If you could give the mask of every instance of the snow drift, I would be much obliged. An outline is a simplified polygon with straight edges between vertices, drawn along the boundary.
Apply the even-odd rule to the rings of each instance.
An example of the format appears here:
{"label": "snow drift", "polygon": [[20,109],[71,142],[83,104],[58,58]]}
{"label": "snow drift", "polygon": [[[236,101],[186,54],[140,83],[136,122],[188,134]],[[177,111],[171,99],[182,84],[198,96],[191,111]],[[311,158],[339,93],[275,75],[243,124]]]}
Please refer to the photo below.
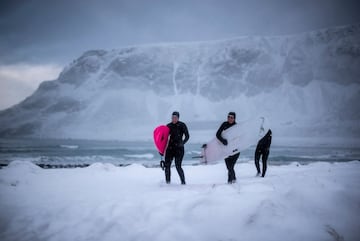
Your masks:
{"label": "snow drift", "polygon": [[7,168],[0,169],[0,239],[4,241],[17,240],[29,241],[42,240],[46,241],[67,240],[101,240],[105,241],[122,240],[142,241],[147,240],[165,241],[190,240],[198,241],[227,240],[266,240],[270,241],[287,240],[315,240],[320,241],[335,240],[358,241],[360,234],[359,214],[360,161],[341,163],[313,163],[304,167],[295,163],[287,166],[270,166],[266,178],[255,177],[256,170],[252,163],[243,163],[236,166],[238,184],[226,185],[227,175],[225,163],[208,166],[184,166],[188,185],[182,187],[174,170],[172,177],[173,184],[167,186],[164,182],[163,171],[159,168],[146,168],[136,164],[121,168],[108,164],[96,163],[87,168],[44,170],[29,162],[12,162]]}

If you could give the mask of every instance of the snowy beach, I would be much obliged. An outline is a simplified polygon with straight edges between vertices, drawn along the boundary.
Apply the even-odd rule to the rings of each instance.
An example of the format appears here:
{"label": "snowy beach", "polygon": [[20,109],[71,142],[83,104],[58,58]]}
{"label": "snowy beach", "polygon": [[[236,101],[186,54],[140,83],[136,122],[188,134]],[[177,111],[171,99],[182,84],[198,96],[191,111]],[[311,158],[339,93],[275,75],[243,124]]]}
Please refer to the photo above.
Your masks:
{"label": "snowy beach", "polygon": [[360,241],[360,104],[360,62],[360,2],[335,0],[311,1],[129,1],[49,1],[45,0],[15,1],[0,1],[0,241]]}
{"label": "snowy beach", "polygon": [[187,182],[186,186],[181,186],[176,170],[172,167],[172,184],[168,185],[164,183],[164,172],[159,168],[149,168],[136,164],[124,167],[116,167],[111,164],[96,163],[86,168],[64,169],[42,169],[30,162],[23,161],[15,162],[0,170],[0,240],[6,241],[15,240],[62,240],[165,240],[275,240],[359,240],[360,234],[359,218],[360,214],[360,161],[337,163],[315,162],[308,165],[293,163],[288,165],[270,166],[266,178],[255,177],[255,168],[252,162],[236,164],[237,183],[233,185],[226,184],[226,169],[223,163],[204,166],[184,166]]}

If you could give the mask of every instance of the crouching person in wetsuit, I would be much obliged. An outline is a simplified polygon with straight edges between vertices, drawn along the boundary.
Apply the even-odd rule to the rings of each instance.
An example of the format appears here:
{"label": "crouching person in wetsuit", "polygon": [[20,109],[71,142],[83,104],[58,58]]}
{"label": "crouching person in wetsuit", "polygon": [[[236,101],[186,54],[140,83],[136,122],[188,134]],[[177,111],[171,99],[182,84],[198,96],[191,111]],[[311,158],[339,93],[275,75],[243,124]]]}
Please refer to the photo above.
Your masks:
{"label": "crouching person in wetsuit", "polygon": [[[272,139],[272,133],[271,129],[268,129],[268,130],[264,136],[259,140],[255,151],[255,164],[257,171],[257,176],[261,176],[264,177],[267,169],[267,160],[269,155],[270,147]],[[260,166],[259,161],[261,156],[262,160],[262,174],[260,171]]]}
{"label": "crouching person in wetsuit", "polygon": [[[189,139],[189,133],[187,127],[183,122],[179,121],[179,112],[175,111],[172,115],[172,122],[166,125],[170,128],[169,140],[165,155],[165,173],[166,183],[170,185],[171,179],[171,164],[173,159],[175,159],[175,165],[181,181],[181,184],[185,185],[185,177],[184,172],[182,168],[182,161],[184,154],[184,145]],[[183,140],[183,135],[185,137]]]}
{"label": "crouching person in wetsuit", "polygon": [[[234,125],[236,125],[235,118],[236,120],[236,113],[234,112],[229,112],[227,119],[227,121],[222,123],[218,130],[216,134],[217,139],[224,145],[228,144],[227,140],[222,137],[222,132],[227,129]],[[236,182],[236,173],[235,175],[234,167],[240,155],[240,153],[239,153],[226,157],[225,160],[226,166],[228,170],[228,183],[231,184]]]}

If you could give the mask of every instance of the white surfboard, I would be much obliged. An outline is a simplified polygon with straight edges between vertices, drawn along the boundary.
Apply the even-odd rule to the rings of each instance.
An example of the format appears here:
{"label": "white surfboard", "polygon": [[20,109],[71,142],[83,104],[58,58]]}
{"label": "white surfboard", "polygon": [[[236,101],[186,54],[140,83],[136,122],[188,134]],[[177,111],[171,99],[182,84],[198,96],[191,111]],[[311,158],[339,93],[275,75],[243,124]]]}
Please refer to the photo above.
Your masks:
{"label": "white surfboard", "polygon": [[201,160],[202,163],[210,163],[222,160],[227,157],[238,153],[248,148],[253,145],[256,145],[260,135],[264,132],[264,127],[263,127],[265,119],[266,118],[262,117],[251,121],[240,122],[222,132],[222,137],[228,140],[228,145],[223,145],[216,137],[209,142],[205,144],[202,151]]}

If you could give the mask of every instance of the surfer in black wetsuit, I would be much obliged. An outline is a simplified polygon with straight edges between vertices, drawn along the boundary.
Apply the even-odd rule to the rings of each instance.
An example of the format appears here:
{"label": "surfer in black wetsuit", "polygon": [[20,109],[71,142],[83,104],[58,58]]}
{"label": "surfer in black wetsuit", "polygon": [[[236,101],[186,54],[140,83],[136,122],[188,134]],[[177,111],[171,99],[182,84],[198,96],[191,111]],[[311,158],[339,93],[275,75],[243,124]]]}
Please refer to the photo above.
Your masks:
{"label": "surfer in black wetsuit", "polygon": [[[263,121],[260,128],[259,139],[255,152],[255,164],[257,172],[256,176],[260,176],[265,177],[265,175],[267,167],[267,160],[269,156],[270,151],[270,147],[272,138],[272,134],[271,130],[268,125],[270,124],[262,117]],[[261,156],[262,164],[262,174],[260,171],[260,164],[259,162]]]}
{"label": "surfer in black wetsuit", "polygon": [[[222,123],[216,134],[217,139],[224,145],[228,145],[228,141],[221,136],[222,132],[232,126],[236,124],[236,113],[234,112],[229,112],[227,121]],[[226,166],[228,170],[228,183],[231,184],[236,182],[236,177],[234,169],[236,162],[240,155],[240,153],[239,153],[226,157],[225,160]]]}
{"label": "surfer in black wetsuit", "polygon": [[[189,133],[187,127],[183,122],[179,121],[179,112],[176,111],[172,113],[172,122],[166,125],[170,128],[169,140],[165,155],[165,173],[166,183],[170,184],[171,178],[171,164],[173,159],[175,158],[175,165],[181,181],[181,184],[185,185],[185,177],[184,172],[181,166],[182,165],[182,161],[184,154],[184,145],[189,139]],[[185,137],[183,140],[183,135]]]}
{"label": "surfer in black wetsuit", "polygon": [[[264,136],[259,140],[255,151],[255,164],[257,171],[257,176],[261,176],[264,177],[267,169],[267,161],[269,154],[270,147],[272,139],[272,133],[271,129],[268,129],[268,130]],[[262,160],[262,174],[260,171],[260,166],[259,161],[261,156]],[[263,127],[262,130],[264,130]]]}

